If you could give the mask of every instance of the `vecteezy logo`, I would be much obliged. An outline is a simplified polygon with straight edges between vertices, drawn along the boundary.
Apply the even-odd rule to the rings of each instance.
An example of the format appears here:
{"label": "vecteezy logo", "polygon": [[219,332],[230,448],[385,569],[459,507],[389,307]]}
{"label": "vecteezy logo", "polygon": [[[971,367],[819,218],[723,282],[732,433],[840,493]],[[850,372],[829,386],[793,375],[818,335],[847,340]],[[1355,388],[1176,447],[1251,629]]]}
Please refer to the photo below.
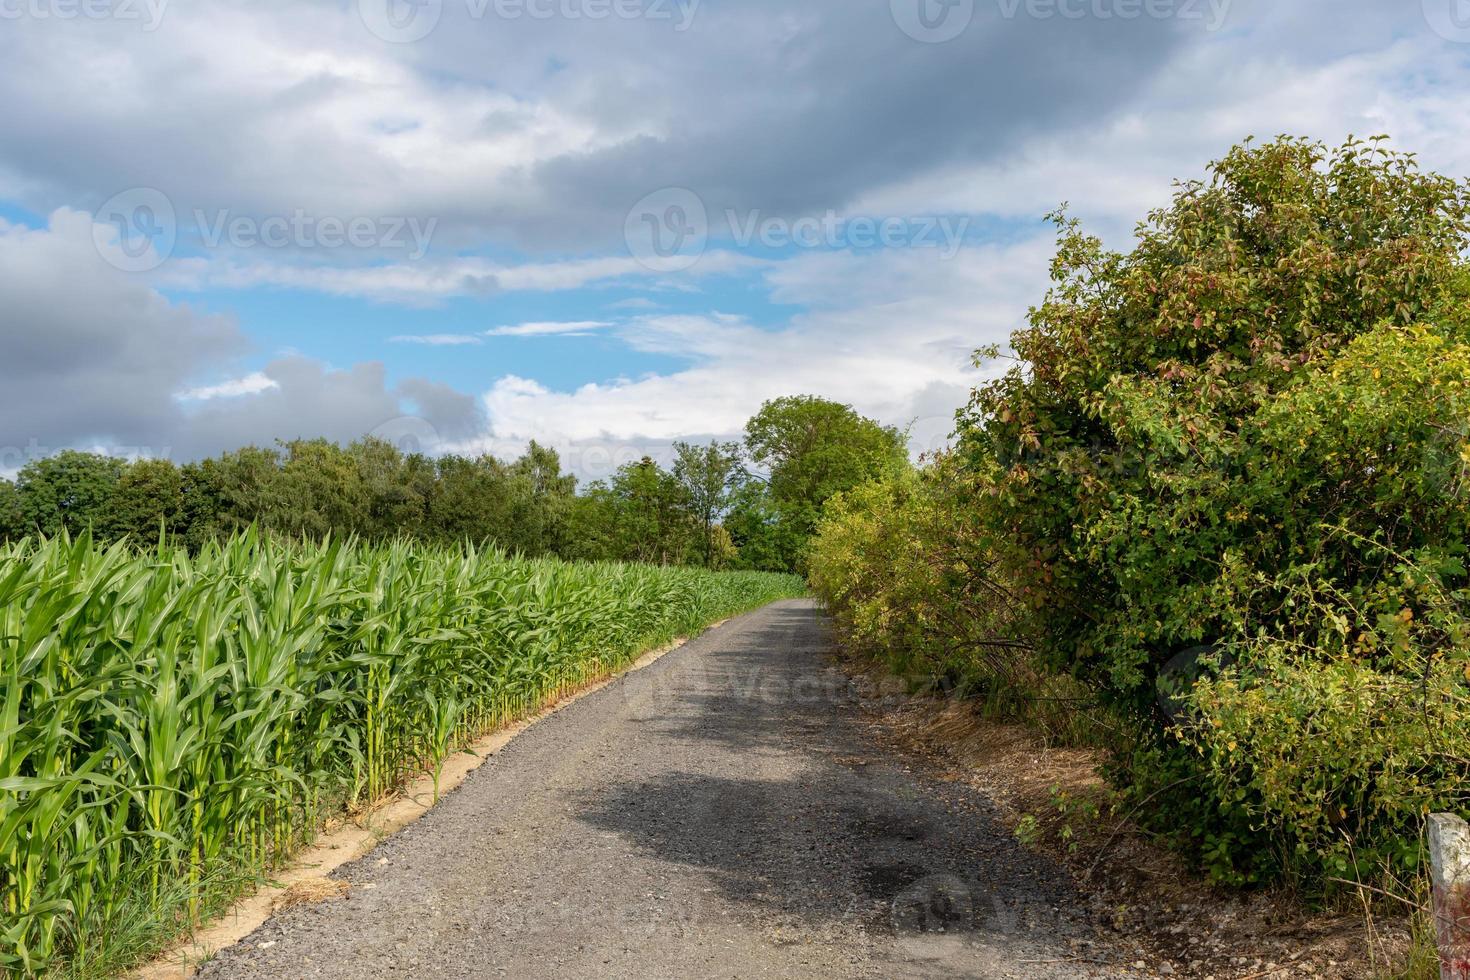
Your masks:
{"label": "vecteezy logo", "polygon": [[969,934],[974,929],[975,911],[972,894],[965,882],[953,874],[939,874],[925,877],[909,886],[894,899],[890,914],[890,920],[906,954],[915,959],[941,959],[953,956],[965,946]]}
{"label": "vecteezy logo", "polygon": [[390,443],[403,455],[427,454],[434,451],[441,443],[438,432],[432,424],[420,417],[406,416],[390,420],[376,427],[369,433],[370,437]]}
{"label": "vecteezy logo", "polygon": [[891,13],[895,22],[904,33],[916,40],[927,43],[941,43],[952,40],[962,34],[973,20],[975,5],[974,0],[890,0]]}
{"label": "vecteezy logo", "polygon": [[1470,0],[1423,0],[1423,9],[1426,20],[1432,29],[1443,38],[1458,43],[1470,43]]}
{"label": "vecteezy logo", "polygon": [[625,224],[625,239],[631,255],[641,264],[654,271],[663,272],[683,271],[695,265],[707,247],[709,235],[708,213],[702,199],[691,190],[684,188],[666,188],[644,197],[629,211]]}
{"label": "vecteezy logo", "polygon": [[1190,648],[1175,655],[1160,671],[1156,680],[1157,702],[1161,712],[1172,726],[1187,727],[1194,723],[1190,708],[1190,698],[1196,685],[1202,681],[1214,679],[1233,666],[1235,661],[1228,649],[1218,644],[1209,644]]}
{"label": "vecteezy logo", "polygon": [[102,205],[96,212],[92,227],[93,239],[99,253],[108,263],[126,272],[146,272],[158,268],[170,257],[177,241],[177,224],[174,206],[167,196],[154,188],[134,188],[115,195]]}
{"label": "vecteezy logo", "polygon": [[359,15],[370,32],[381,39],[391,43],[409,43],[421,40],[429,35],[437,25],[443,13],[443,0],[358,0]]}

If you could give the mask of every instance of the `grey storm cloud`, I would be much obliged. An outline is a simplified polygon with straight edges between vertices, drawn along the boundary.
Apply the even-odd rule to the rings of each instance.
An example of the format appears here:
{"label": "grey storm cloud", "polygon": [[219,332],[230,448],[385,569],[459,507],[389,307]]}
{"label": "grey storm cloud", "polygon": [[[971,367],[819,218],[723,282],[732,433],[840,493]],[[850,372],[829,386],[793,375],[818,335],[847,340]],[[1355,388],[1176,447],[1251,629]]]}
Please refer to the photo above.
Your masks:
{"label": "grey storm cloud", "polygon": [[337,371],[302,355],[275,359],[260,372],[268,386],[251,394],[192,402],[175,397],[196,379],[228,370],[250,347],[232,318],[204,313],[167,299],[143,281],[103,263],[93,243],[90,215],[63,209],[52,214],[48,228],[32,229],[0,223],[0,470],[11,471],[31,458],[67,447],[95,448],[188,460],[248,444],[271,444],[278,439],[323,437],[345,443],[377,430],[396,435],[406,415],[447,441],[480,432],[485,426],[477,399],[435,382],[414,377],[390,387],[382,364],[368,363]]}
{"label": "grey storm cloud", "polygon": [[[568,155],[540,164],[535,178],[554,201],[574,203],[582,213],[613,205],[613,218],[645,194],[669,186],[689,187],[715,211],[757,209],[772,215],[806,214],[846,206],[861,194],[960,160],[985,160],[1004,153],[1022,134],[1044,132],[1107,113],[1122,104],[1163,65],[1184,38],[1177,26],[1162,22],[1004,20],[994,5],[981,4],[969,29],[946,44],[919,44],[895,28],[886,4],[840,2],[805,5],[810,20],[804,27],[741,60],[697,57],[698,39],[671,41],[666,54],[678,64],[675,103],[668,108],[667,133],[634,139],[598,152]],[[745,5],[710,13],[709,32],[719,37],[725,20],[760,15]]]}
{"label": "grey storm cloud", "polygon": [[[798,215],[842,206],[862,193],[946,164],[998,155],[1018,136],[1104,115],[1150,79],[1189,36],[1190,28],[1163,20],[1039,19],[1002,15],[999,2],[979,2],[966,32],[946,44],[920,44],[898,28],[886,1],[701,3],[688,30],[649,20],[469,19],[467,3],[446,0],[440,28],[417,44],[385,46],[366,32],[350,5],[200,2],[171,5],[155,32],[123,24],[10,23],[0,41],[0,95],[8,106],[7,135],[0,143],[0,191],[8,181],[35,207],[94,205],[128,186],[158,187],[187,215],[196,209],[258,215],[292,211],[433,215],[447,244],[500,241],[527,248],[603,248],[619,245],[627,207],[650,191],[672,186],[692,187],[715,211],[731,208]],[[527,158],[476,179],[474,147],[504,141],[533,146]],[[559,150],[546,129],[558,125],[580,137]],[[402,151],[386,149],[386,137],[403,140]],[[446,164],[443,151],[465,156]]]}
{"label": "grey storm cloud", "polygon": [[172,396],[200,367],[242,353],[246,342],[230,318],[206,315],[168,302],[162,296],[103,263],[93,245],[90,216],[75,211],[57,211],[49,229],[32,230],[0,224],[0,412],[0,443],[9,459],[33,446],[48,450],[91,439],[160,450],[177,430],[177,406]]}
{"label": "grey storm cloud", "polygon": [[476,399],[438,383],[415,378],[390,388],[384,365],[372,361],[336,371],[310,358],[294,356],[271,361],[262,372],[276,386],[238,399],[213,399],[178,419],[175,452],[182,458],[194,458],[245,444],[269,444],[275,440],[324,438],[344,445],[370,434],[397,443],[405,434],[418,437],[423,450],[482,431],[484,425]]}

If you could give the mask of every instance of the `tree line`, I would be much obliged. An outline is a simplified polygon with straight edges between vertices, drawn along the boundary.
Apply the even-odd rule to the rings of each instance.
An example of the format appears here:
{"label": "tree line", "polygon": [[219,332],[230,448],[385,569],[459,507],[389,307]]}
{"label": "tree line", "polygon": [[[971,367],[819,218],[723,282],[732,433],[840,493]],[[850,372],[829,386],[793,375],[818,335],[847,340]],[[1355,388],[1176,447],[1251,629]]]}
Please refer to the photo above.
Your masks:
{"label": "tree line", "polygon": [[0,480],[0,538],[89,532],[103,540],[157,541],[160,536],[194,547],[253,524],[292,537],[354,536],[372,540],[396,538],[487,543],[524,555],[782,571],[797,570],[825,500],[837,493],[908,466],[905,433],[863,417],[848,406],[809,395],[771,400],[749,421],[742,442],[676,443],[670,467],[649,457],[621,466],[611,477],[580,487],[555,450],[532,442],[522,456],[509,462],[490,456],[406,454],[391,442],[369,436],[345,446],[322,439],[293,440],[270,447],[250,446],[180,465],[166,459],[127,459],[71,450],[29,462],[10,480]]}

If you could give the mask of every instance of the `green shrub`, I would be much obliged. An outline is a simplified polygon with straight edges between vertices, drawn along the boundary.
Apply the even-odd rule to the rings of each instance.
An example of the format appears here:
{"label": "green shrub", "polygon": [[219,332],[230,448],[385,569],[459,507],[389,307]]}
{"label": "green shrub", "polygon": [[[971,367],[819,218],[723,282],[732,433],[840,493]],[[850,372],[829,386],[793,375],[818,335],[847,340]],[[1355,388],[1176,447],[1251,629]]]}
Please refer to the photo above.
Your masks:
{"label": "green shrub", "polygon": [[[963,513],[917,520],[902,503],[904,489],[868,490],[830,510],[812,580],[854,630],[880,643],[934,648],[936,658],[994,655],[997,633],[1009,630],[1025,649],[1011,658],[1084,681],[1139,738],[1118,748],[1110,772],[1145,818],[1189,848],[1219,879],[1244,884],[1288,874],[1317,882],[1417,861],[1418,826],[1426,807],[1462,808],[1470,735],[1462,718],[1470,528],[1470,281],[1463,256],[1470,243],[1470,191],[1465,183],[1417,170],[1412,156],[1354,140],[1335,150],[1293,138],[1236,148],[1212,167],[1208,180],[1180,184],[1171,205],[1148,216],[1130,253],[1109,252],[1062,213],[1053,288],[1013,339],[1018,366],[977,391],[961,420],[961,492],[938,504]],[[1225,654],[1223,671],[1194,692],[1194,724],[1182,727],[1160,694],[1181,654],[1202,646]],[[957,567],[978,574],[961,582],[937,570]],[[966,537],[945,541],[948,526],[966,528]]]}

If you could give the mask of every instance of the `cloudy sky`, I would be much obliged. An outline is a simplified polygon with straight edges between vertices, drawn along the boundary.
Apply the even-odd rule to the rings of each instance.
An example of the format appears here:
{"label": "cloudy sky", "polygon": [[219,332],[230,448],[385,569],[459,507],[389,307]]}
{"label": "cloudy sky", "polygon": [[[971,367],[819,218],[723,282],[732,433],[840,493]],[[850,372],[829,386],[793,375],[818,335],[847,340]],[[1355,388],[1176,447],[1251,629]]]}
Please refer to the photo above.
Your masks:
{"label": "cloudy sky", "polygon": [[532,437],[556,445],[585,477],[674,439],[732,435],[765,398],[820,393],[916,431],[918,448],[941,441],[976,375],[969,352],[1007,337],[1044,290],[1051,235],[1041,216],[1063,202],[1114,245],[1126,246],[1135,221],[1237,140],[1292,132],[1330,142],[1386,132],[1441,172],[1470,174],[1470,2],[1462,0],[241,0],[0,0],[0,473],[37,454],[72,445],[189,459],[252,442],[317,435],[345,441],[370,431],[443,449],[514,454]]}

